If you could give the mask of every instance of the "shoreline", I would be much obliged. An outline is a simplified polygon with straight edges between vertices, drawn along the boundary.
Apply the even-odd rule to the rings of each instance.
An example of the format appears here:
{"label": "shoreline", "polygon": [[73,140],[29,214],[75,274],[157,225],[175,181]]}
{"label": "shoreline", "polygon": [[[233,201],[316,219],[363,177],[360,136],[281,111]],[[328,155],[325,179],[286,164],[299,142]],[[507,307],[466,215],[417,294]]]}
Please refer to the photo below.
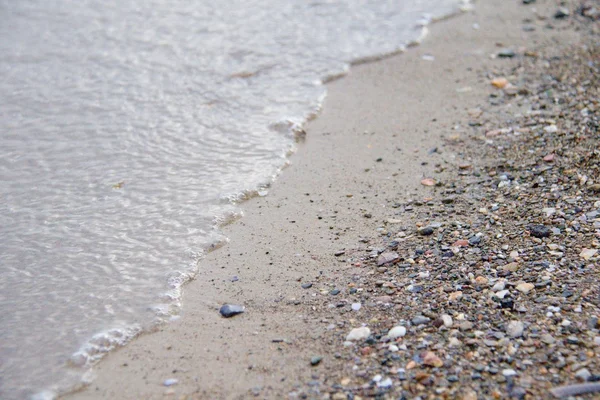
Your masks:
{"label": "shoreline", "polygon": [[[522,32],[523,13],[532,14],[531,5],[478,3],[474,12],[434,24],[427,39],[420,46],[402,54],[373,63],[353,66],[348,76],[328,83],[328,94],[322,113],[306,127],[307,137],[292,159],[293,167],[284,169],[266,197],[256,197],[240,205],[246,216],[222,229],[231,243],[206,255],[196,280],[185,286],[182,318],[111,353],[94,368],[99,376],[89,387],[66,398],[162,398],[169,394],[186,398],[243,398],[251,394],[263,398],[278,398],[302,391],[307,382],[317,381],[337,366],[337,354],[331,354],[334,331],[369,322],[369,306],[343,323],[330,312],[348,305],[347,297],[352,287],[336,287],[335,278],[352,276],[354,265],[346,261],[357,253],[357,243],[362,243],[387,224],[407,224],[408,220],[390,223],[390,206],[432,196],[431,189],[420,184],[421,178],[434,176],[438,165],[454,165],[461,156],[461,149],[440,147],[449,134],[466,132],[465,128],[453,129],[468,118],[468,111],[479,106],[486,94],[496,93],[480,70],[518,66],[518,59],[491,60],[488,55],[498,52],[496,41],[517,48],[537,39],[542,42],[576,40],[576,35],[565,39],[563,31],[545,31],[540,23],[537,32]],[[248,312],[231,319],[220,318],[218,308],[225,303],[244,304]],[[548,14],[556,5],[550,1],[536,4]],[[317,368],[310,366],[311,357],[323,356]],[[177,379],[177,385],[163,387],[164,380]],[[422,59],[427,53],[436,56],[433,61]],[[300,284],[310,282],[314,286],[304,290]]]}

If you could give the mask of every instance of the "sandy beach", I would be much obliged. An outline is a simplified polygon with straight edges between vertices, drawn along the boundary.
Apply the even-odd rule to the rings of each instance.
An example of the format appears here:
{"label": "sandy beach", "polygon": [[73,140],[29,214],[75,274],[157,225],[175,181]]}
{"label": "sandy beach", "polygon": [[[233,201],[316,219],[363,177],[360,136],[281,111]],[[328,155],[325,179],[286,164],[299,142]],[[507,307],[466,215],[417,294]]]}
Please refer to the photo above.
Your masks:
{"label": "sandy beach", "polygon": [[[549,398],[552,386],[593,381],[600,373],[598,358],[598,266],[600,193],[596,192],[598,163],[568,162],[593,153],[598,138],[597,93],[589,74],[598,55],[582,45],[597,42],[598,20],[578,1],[560,2],[541,0],[525,5],[520,1],[480,0],[471,11],[433,24],[424,42],[402,54],[381,61],[354,66],[348,76],[328,83],[328,95],[322,113],[306,127],[306,137],[267,195],[242,203],[243,218],[222,228],[231,242],[202,259],[198,278],[185,287],[182,317],[110,354],[94,367],[92,384],[65,399],[110,399],[369,398]],[[230,319],[218,313],[222,304],[243,304],[247,311]],[[547,86],[557,71],[571,76],[562,83],[575,89],[573,97],[559,84]],[[567,105],[577,94],[589,100],[578,109]],[[559,132],[579,132],[584,139],[568,142]],[[582,66],[580,70],[559,64],[566,61]]]}

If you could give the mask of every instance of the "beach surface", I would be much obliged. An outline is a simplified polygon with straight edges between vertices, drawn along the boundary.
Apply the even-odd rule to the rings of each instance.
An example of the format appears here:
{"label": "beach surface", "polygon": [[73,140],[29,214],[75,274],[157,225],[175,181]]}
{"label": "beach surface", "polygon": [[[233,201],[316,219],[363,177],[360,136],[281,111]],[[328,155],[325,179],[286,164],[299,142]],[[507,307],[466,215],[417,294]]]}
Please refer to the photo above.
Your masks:
{"label": "beach surface", "polygon": [[[570,369],[553,382],[551,370],[545,385],[516,383],[500,392],[516,376],[539,374],[540,365],[529,361],[537,350],[547,345],[540,337],[548,332],[560,340],[558,331],[546,332],[543,323],[526,320],[534,311],[518,311],[527,282],[540,292],[537,280],[545,271],[521,277],[501,273],[505,264],[528,262],[508,253],[528,252],[524,246],[502,248],[515,238],[498,241],[498,252],[484,250],[490,259],[482,257],[478,241],[493,241],[500,233],[489,227],[489,220],[479,223],[468,210],[493,209],[492,203],[481,204],[496,177],[482,166],[477,176],[478,156],[502,152],[485,141],[485,132],[508,127],[532,106],[521,87],[532,82],[519,81],[527,56],[535,61],[544,50],[579,49],[592,19],[581,30],[572,22],[580,2],[567,2],[572,14],[555,19],[560,3],[540,0],[526,6],[520,1],[489,0],[477,2],[473,11],[433,24],[424,42],[402,54],[378,62],[353,66],[349,75],[328,84],[328,94],[322,113],[306,127],[306,136],[267,196],[254,198],[242,204],[244,218],[221,228],[231,242],[202,259],[197,279],[185,286],[181,318],[107,355],[93,370],[94,382],[66,399],[146,399],[173,398],[193,399],[282,398],[347,398],[348,393],[358,396],[401,394],[455,397],[458,389],[464,398],[507,397],[515,393],[525,395],[569,380],[578,369],[597,367],[594,340],[598,328],[587,320],[598,313],[597,304],[584,301],[598,292],[563,297],[573,313],[560,318],[556,326],[586,324],[590,332],[563,332],[565,338],[575,335],[590,345],[564,354]],[[492,298],[492,286],[502,283],[514,292],[516,308],[499,306]],[[246,313],[224,319],[218,312],[223,304],[243,304]],[[592,227],[580,247],[590,250],[586,265],[597,265]],[[456,179],[481,181],[479,194],[449,183]],[[347,333],[365,324],[372,334],[348,343]],[[503,91],[490,83],[500,76],[516,84]],[[440,277],[448,265],[461,273],[459,278]],[[467,247],[449,262],[443,255],[457,247]],[[470,370],[457,361],[450,367],[452,357],[472,361]],[[448,349],[452,343],[470,348],[457,354]],[[396,336],[387,331],[396,325],[406,328]],[[565,289],[559,281],[560,290],[577,291],[578,281]],[[542,235],[538,246],[550,244]],[[496,371],[489,371],[489,364],[498,364]],[[541,306],[562,307],[541,301]],[[544,121],[535,126],[557,125]],[[493,330],[503,334],[488,337]]]}

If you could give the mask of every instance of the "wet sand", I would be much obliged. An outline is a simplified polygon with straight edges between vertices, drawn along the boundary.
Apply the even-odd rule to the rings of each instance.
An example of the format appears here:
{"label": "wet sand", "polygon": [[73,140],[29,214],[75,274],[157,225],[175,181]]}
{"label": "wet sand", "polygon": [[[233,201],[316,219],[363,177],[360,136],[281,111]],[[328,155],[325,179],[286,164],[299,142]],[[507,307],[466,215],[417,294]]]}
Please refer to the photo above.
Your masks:
{"label": "wet sand", "polygon": [[[547,29],[558,3],[544,0],[524,7],[519,1],[479,1],[474,11],[433,24],[423,44],[393,58],[353,67],[348,76],[328,84],[328,96],[322,113],[306,127],[306,138],[266,197],[254,198],[241,205],[246,216],[222,229],[231,243],[209,254],[201,263],[199,278],[185,287],[183,312],[179,320],[141,337],[108,356],[94,368],[95,380],[85,389],[67,397],[76,399],[117,398],[123,399],[186,398],[283,398],[310,392],[306,383],[318,382],[341,370],[343,339],[331,334],[372,322],[366,306],[358,317],[348,314],[332,318],[331,310],[350,306],[344,302],[352,286],[338,287],[335,282],[352,275],[358,259],[350,256],[387,228],[394,204],[410,204],[410,200],[428,201],[433,189],[421,184],[422,179],[434,176],[441,166],[455,165],[463,158],[461,146],[443,146],[452,135],[469,136],[470,111],[482,105],[498,90],[489,84],[495,69],[519,68],[519,57],[500,59],[495,56],[501,48],[539,48],[578,42],[581,36],[567,25],[562,29]],[[222,318],[217,310],[224,303],[243,304],[247,312],[229,319]],[[523,30],[524,18],[531,18],[535,31]],[[409,220],[400,216],[392,224],[409,225]],[[317,367],[311,366],[311,357],[324,357]],[[165,387],[164,380],[178,379],[174,386]],[[304,290],[301,284],[311,282],[313,287]],[[549,20],[537,18],[534,9]],[[401,304],[403,293],[394,294]],[[337,288],[342,292],[336,296],[330,292]]]}

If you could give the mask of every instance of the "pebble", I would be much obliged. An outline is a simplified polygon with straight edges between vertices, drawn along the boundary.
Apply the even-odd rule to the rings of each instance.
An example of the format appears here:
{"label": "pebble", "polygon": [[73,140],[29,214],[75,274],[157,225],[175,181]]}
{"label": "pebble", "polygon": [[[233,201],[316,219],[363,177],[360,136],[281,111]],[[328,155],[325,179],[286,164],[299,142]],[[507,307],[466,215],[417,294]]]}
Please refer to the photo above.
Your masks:
{"label": "pebble", "polygon": [[416,316],[411,320],[411,321],[413,325],[421,325],[429,323],[431,320],[430,318],[420,315]]}
{"label": "pebble", "polygon": [[564,7],[560,7],[556,12],[555,11],[554,18],[558,19],[562,19],[567,18],[570,14],[570,12],[568,8]]}
{"label": "pebble", "polygon": [[502,371],[502,375],[505,377],[509,377],[516,376],[517,374],[517,372],[515,370],[511,369],[503,369]]}
{"label": "pebble", "polygon": [[588,369],[584,368],[581,369],[580,369],[575,373],[575,377],[579,380],[584,382],[589,380],[592,375]]}
{"label": "pebble", "polygon": [[446,314],[442,314],[444,315],[441,315],[441,320],[443,321],[443,325],[448,328],[452,327],[453,323],[453,320],[451,316]]}
{"label": "pebble", "polygon": [[403,326],[395,326],[388,332],[387,336],[392,339],[396,339],[396,338],[405,336],[407,331],[405,327]]}
{"label": "pebble", "polygon": [[524,294],[528,294],[533,288],[534,290],[535,285],[530,283],[522,283],[516,286],[516,290],[517,290]]}
{"label": "pebble", "polygon": [[510,321],[508,324],[506,331],[507,335],[511,337],[512,338],[517,338],[522,336],[524,329],[524,324],[520,321]]}
{"label": "pebble", "polygon": [[386,252],[381,254],[378,258],[377,262],[378,266],[381,266],[390,263],[399,259],[400,258],[397,252]]}
{"label": "pebble", "polygon": [[166,379],[163,383],[163,385],[168,387],[171,386],[176,385],[178,383],[178,379],[174,378],[169,378],[171,379]]}
{"label": "pebble", "polygon": [[516,55],[515,51],[509,48],[506,48],[501,50],[497,53],[498,57],[505,58],[511,58],[515,56]]}
{"label": "pebble", "polygon": [[310,361],[311,366],[316,366],[320,364],[323,358],[322,356],[313,356]]}
{"label": "pebble", "polygon": [[219,311],[222,316],[226,318],[229,318],[234,316],[245,312],[245,307],[238,305],[228,304],[226,304],[221,307]]}
{"label": "pebble", "polygon": [[444,364],[442,360],[434,353],[430,351],[428,352],[427,352],[423,358],[423,364],[427,366],[434,367],[442,367]]}
{"label": "pebble", "polygon": [[351,330],[347,336],[345,341],[358,341],[367,339],[371,334],[371,330],[367,327],[359,327],[361,328],[356,328]]}
{"label": "pebble", "polygon": [[361,303],[352,303],[351,308],[354,311],[359,311],[361,308],[362,307]]}
{"label": "pebble", "polygon": [[580,252],[579,256],[585,260],[587,261],[588,260],[594,256],[598,251],[599,250],[593,249],[589,249],[585,248]]}
{"label": "pebble", "polygon": [[311,283],[305,283],[300,286],[304,289],[308,289],[312,288],[313,284]]}
{"label": "pebble", "polygon": [[550,236],[552,232],[549,228],[543,225],[532,225],[528,227],[531,235],[537,238],[545,238]]}
{"label": "pebble", "polygon": [[555,343],[556,341],[552,335],[548,334],[543,334],[540,338],[542,342],[543,342],[550,345]]}
{"label": "pebble", "polygon": [[433,228],[431,226],[427,226],[419,229],[418,232],[420,235],[427,236],[432,235],[434,232]]}
{"label": "pebble", "polygon": [[377,382],[377,387],[382,388],[388,388],[392,387],[393,383],[391,379],[390,377],[386,378]]}
{"label": "pebble", "polygon": [[505,289],[506,283],[504,280],[496,282],[492,288],[492,291],[495,292],[503,291]]}

